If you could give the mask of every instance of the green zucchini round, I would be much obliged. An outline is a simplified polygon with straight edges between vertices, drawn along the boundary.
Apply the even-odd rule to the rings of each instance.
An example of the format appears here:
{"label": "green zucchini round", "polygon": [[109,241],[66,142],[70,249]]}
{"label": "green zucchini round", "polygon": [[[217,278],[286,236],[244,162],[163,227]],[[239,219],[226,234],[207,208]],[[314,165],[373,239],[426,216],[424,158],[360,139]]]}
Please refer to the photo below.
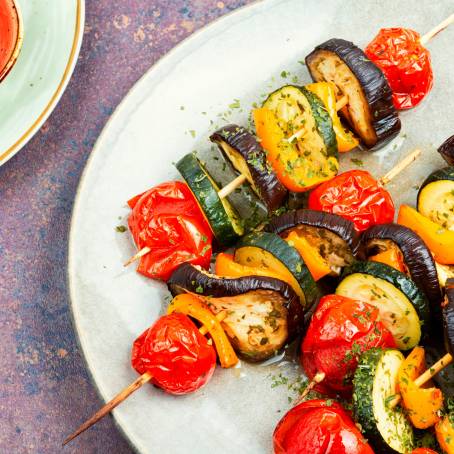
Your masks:
{"label": "green zucchini round", "polygon": [[[381,314],[383,322],[393,335],[399,349],[406,350],[412,348],[418,344],[420,340],[423,326],[429,326],[430,318],[429,304],[425,296],[415,283],[404,274],[390,266],[376,262],[371,261],[367,262],[356,262],[343,270],[342,280],[336,289],[336,293],[353,298],[361,299],[361,292],[369,292],[370,296],[363,294],[363,299],[378,308]],[[366,289],[370,285],[370,291]]]}
{"label": "green zucchini round", "polygon": [[423,183],[418,193],[417,200],[417,207],[419,212],[433,221],[439,224],[443,227],[449,229],[454,226],[454,166],[449,166],[435,171],[429,175]]}
{"label": "green zucchini round", "polygon": [[[298,284],[301,291],[296,293],[300,294],[301,302],[305,308],[310,307],[320,295],[318,287],[304,261],[298,251],[284,240],[274,233],[262,232],[254,232],[242,237],[235,249],[235,259],[237,260],[241,254],[242,248],[258,248],[270,254],[282,264],[294,278]],[[249,263],[247,259],[244,264],[253,266],[257,265]],[[264,260],[261,266],[267,266]]]}
{"label": "green zucchini round", "polygon": [[202,164],[194,154],[191,153],[186,155],[176,163],[176,167],[182,176],[195,197],[201,209],[210,225],[217,242],[221,245],[230,245],[236,241],[244,232],[240,218],[233,206],[229,203],[227,199],[221,199],[218,195],[219,189]]}
{"label": "green zucchini round", "polygon": [[376,453],[410,453],[414,447],[414,436],[412,427],[400,406],[396,406],[392,410],[387,404],[392,400],[396,393],[397,375],[400,365],[404,360],[404,356],[398,350],[388,349],[383,350],[374,348],[362,353],[353,380],[353,403],[355,419],[361,426],[363,432],[373,445]]}
{"label": "green zucchini round", "polygon": [[302,100],[306,105],[305,107],[309,106],[310,110],[308,114],[312,115],[315,121],[315,126],[316,130],[311,132],[321,137],[324,144],[324,152],[327,157],[332,156],[338,158],[338,151],[337,142],[331,118],[321,99],[316,95],[305,88],[292,85],[287,85],[278,89],[270,94],[263,104],[264,107],[274,112],[279,120],[285,120],[279,113],[279,107],[282,103],[286,103],[285,99],[289,97],[298,98]]}

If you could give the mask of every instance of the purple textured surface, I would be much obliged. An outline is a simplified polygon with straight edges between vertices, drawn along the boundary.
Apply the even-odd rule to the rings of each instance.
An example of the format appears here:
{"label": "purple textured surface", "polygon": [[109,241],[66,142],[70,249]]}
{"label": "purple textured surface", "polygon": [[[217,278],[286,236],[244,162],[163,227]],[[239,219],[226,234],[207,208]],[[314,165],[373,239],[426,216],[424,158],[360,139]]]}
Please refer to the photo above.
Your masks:
{"label": "purple textured surface", "polygon": [[128,453],[132,451],[115,427],[111,418],[106,418],[65,448],[61,449],[61,440],[102,405],[88,376],[72,327],[67,293],[66,270],[68,231],[74,198],[81,172],[99,134],[114,109],[134,83],[155,61],[192,32],[214,19],[253,0],[192,0],[123,0],[119,3],[108,0],[88,1],[83,45],[76,70],[59,105],[40,131],[22,151],[0,169],[0,308],[0,452],[21,453]]}

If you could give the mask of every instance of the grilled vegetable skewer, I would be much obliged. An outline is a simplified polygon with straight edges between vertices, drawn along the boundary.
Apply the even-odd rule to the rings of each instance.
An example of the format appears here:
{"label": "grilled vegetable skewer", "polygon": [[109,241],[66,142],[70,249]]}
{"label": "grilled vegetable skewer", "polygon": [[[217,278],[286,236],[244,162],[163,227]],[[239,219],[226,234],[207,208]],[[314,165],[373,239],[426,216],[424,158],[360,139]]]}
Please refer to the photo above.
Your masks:
{"label": "grilled vegetable skewer", "polygon": [[[149,372],[145,372],[141,376],[112,399],[99,410],[88,420],[84,423],[72,434],[64,440],[63,445],[65,445],[95,424],[120,404],[133,393],[139,389],[145,384],[153,379],[153,375]],[[211,329],[203,326],[198,330],[202,336],[208,333]],[[224,312],[221,312],[216,315],[217,321],[221,321],[228,315]],[[212,370],[205,381],[207,382],[211,376]],[[150,330],[157,325],[155,324]],[[161,321],[165,318],[163,318],[159,320]]]}

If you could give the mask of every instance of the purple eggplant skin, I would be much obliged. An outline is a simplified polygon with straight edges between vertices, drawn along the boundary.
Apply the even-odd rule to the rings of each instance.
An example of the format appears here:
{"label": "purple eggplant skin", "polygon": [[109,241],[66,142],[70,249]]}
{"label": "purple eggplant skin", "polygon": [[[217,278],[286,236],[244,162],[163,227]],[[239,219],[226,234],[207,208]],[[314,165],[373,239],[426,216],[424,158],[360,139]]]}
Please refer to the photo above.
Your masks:
{"label": "purple eggplant skin", "polygon": [[436,266],[432,255],[429,249],[421,238],[417,234],[407,227],[393,223],[372,226],[362,234],[361,241],[361,246],[363,249],[366,257],[377,254],[372,243],[374,239],[383,240],[390,240],[396,244],[402,252],[405,263],[410,273],[412,279],[419,288],[426,296],[430,302],[432,314],[436,318],[443,297],[439,282]]}
{"label": "purple eggplant skin", "polygon": [[361,87],[369,108],[370,116],[370,125],[374,129],[376,137],[375,142],[365,143],[368,149],[372,151],[379,149],[399,134],[401,127],[401,123],[392,100],[392,91],[386,78],[380,68],[371,61],[361,49],[351,42],[341,39],[333,38],[317,46],[305,59],[307,67],[314,82],[320,81],[315,78],[312,62],[314,62],[319,52],[324,51],[336,54],[348,67],[355,76]]}
{"label": "purple eggplant skin", "polygon": [[272,217],[265,228],[266,231],[279,234],[296,227],[302,224],[317,228],[329,230],[344,240],[351,250],[352,254],[356,256],[359,251],[360,242],[360,238],[355,229],[354,224],[350,221],[338,215],[321,211],[308,209],[300,209],[289,211],[281,215]]}
{"label": "purple eggplant skin", "polygon": [[454,135],[452,135],[452,136],[445,140],[440,146],[437,151],[450,166],[454,166]]}
{"label": "purple eggplant skin", "polygon": [[454,278],[449,278],[446,283],[445,291],[446,293],[444,302],[442,306],[443,321],[443,325],[446,348],[451,355],[454,355]]}
{"label": "purple eggplant skin", "polygon": [[285,299],[288,312],[287,319],[289,337],[288,342],[294,339],[304,328],[304,319],[305,311],[297,295],[290,285],[278,279],[269,277],[257,276],[246,276],[238,278],[224,278],[209,274],[189,263],[183,263],[173,272],[167,284],[170,291],[174,296],[185,291],[214,298],[219,297],[227,297],[239,295],[258,290],[265,290],[277,292]]}
{"label": "purple eggplant skin", "polygon": [[229,156],[221,145],[226,144],[237,152],[245,161],[251,175],[253,182],[253,188],[266,206],[269,212],[273,212],[283,204],[287,194],[287,190],[277,177],[275,172],[270,166],[267,161],[265,152],[259,143],[256,137],[243,127],[234,124],[230,124],[221,128],[210,136],[210,140],[218,145],[220,150],[226,159],[230,161]]}

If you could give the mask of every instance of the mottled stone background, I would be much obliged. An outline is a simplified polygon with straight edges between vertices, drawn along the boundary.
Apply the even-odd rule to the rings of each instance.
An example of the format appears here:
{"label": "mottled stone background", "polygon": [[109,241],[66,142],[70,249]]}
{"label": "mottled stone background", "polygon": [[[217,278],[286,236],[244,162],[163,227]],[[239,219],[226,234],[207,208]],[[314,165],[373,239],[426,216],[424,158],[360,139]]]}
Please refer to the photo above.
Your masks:
{"label": "mottled stone background", "polygon": [[75,193],[82,170],[96,140],[111,113],[137,79],[157,60],[180,41],[205,24],[252,0],[120,0],[87,0],[85,33],[80,57],[72,79],[59,105],[41,130],[23,150],[0,169],[0,453],[130,453],[131,449],[114,426],[111,418],[107,418],[63,450],[60,445],[64,437],[102,404],[86,372],[71,324],[66,278],[67,242],[70,219]]}

